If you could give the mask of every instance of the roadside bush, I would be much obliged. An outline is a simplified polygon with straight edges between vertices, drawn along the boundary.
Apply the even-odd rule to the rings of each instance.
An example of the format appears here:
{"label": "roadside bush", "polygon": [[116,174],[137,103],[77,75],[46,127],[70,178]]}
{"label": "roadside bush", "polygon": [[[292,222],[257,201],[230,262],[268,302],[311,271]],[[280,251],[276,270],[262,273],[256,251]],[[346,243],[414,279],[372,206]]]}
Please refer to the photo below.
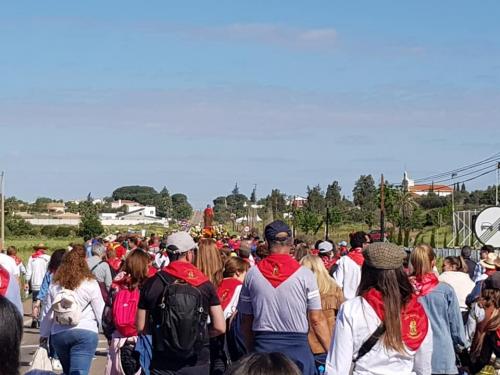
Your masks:
{"label": "roadside bush", "polygon": [[58,226],[55,232],[55,236],[58,237],[69,237],[74,235],[74,229],[69,226]]}

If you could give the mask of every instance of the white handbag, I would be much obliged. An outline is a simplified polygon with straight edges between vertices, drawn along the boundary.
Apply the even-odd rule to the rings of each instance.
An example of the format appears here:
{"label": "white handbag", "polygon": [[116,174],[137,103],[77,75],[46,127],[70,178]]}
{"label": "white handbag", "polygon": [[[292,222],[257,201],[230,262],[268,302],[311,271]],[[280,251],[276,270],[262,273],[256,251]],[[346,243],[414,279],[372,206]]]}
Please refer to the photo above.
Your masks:
{"label": "white handbag", "polygon": [[47,375],[54,374],[51,362],[48,355],[47,349],[43,347],[39,347],[34,354],[30,369],[25,375]]}

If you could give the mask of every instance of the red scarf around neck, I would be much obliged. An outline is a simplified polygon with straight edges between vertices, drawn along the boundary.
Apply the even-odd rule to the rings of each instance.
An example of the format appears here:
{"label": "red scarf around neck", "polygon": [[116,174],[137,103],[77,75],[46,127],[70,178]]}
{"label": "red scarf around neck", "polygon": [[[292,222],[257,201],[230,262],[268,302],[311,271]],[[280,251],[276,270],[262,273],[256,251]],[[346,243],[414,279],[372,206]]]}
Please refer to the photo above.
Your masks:
{"label": "red scarf around neck", "polygon": [[[428,329],[428,319],[424,309],[417,299],[417,296],[413,294],[409,302],[403,308],[401,312],[401,330],[402,340],[408,348],[414,351],[418,349],[427,335]],[[373,288],[369,290],[362,296],[374,310],[381,321],[383,321],[385,313],[384,304],[381,292]]]}
{"label": "red scarf around neck", "polygon": [[117,258],[112,258],[107,260],[108,263],[111,268],[115,271],[119,271],[122,262],[120,258],[116,257]]}
{"label": "red scarf around neck", "polygon": [[361,267],[364,263],[364,257],[362,253],[362,248],[354,248],[356,249],[352,249],[347,255],[350,259],[354,261],[357,265]]}
{"label": "red scarf around neck", "polygon": [[232,299],[236,290],[238,286],[242,285],[242,282],[237,279],[233,278],[224,278],[221,283],[217,290],[217,292],[221,305],[221,306],[224,311]]}
{"label": "red scarf around neck", "polygon": [[40,249],[36,251],[30,256],[34,259],[35,259],[45,254],[44,250]]}
{"label": "red scarf around neck", "polygon": [[0,294],[1,296],[5,296],[6,293],[9,285],[10,279],[10,275],[8,271],[2,266],[0,264]]}
{"label": "red scarf around neck", "polygon": [[285,281],[300,268],[300,264],[289,254],[272,254],[267,257],[257,264],[257,266],[262,274],[271,284],[275,288]]}
{"label": "red scarf around neck", "polygon": [[172,276],[182,280],[196,287],[210,280],[200,271],[200,270],[190,263],[181,261],[174,261],[167,266],[163,268],[165,272]]}
{"label": "red scarf around neck", "polygon": [[431,292],[435,289],[439,283],[438,277],[432,272],[419,276],[414,276],[410,277],[410,281],[412,285],[417,296],[425,296]]}

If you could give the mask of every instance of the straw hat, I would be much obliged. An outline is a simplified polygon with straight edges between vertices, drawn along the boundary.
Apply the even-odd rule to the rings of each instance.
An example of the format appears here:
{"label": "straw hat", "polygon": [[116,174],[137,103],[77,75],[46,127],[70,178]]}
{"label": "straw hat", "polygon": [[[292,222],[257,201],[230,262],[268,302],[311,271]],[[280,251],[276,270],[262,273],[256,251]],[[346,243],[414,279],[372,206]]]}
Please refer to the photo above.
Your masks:
{"label": "straw hat", "polygon": [[34,251],[35,250],[40,250],[40,249],[44,250],[48,249],[47,245],[46,247],[45,244],[41,243],[37,244],[39,245],[33,246]]}
{"label": "straw hat", "polygon": [[488,253],[488,255],[486,259],[480,261],[481,266],[487,269],[496,269],[498,265],[499,266],[500,266],[500,262],[496,254],[494,253]]}

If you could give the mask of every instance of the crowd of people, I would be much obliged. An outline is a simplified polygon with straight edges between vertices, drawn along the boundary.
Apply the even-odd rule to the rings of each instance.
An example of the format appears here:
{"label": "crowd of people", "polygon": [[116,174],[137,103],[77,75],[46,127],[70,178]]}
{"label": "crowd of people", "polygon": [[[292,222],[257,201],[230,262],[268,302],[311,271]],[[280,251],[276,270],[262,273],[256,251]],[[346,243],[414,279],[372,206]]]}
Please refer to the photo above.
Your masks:
{"label": "crowd of people", "polygon": [[[266,226],[263,240],[258,237],[201,238],[197,242],[186,232],[181,231],[165,236],[111,235],[103,238],[85,239],[85,244],[71,244],[68,249],[56,249],[49,255],[46,245],[37,244],[25,267],[12,246],[0,257],[0,325],[0,359],[9,361],[5,374],[17,374],[19,370],[19,345],[22,333],[22,313],[21,293],[24,289],[32,295],[32,328],[40,328],[40,345],[48,349],[53,369],[69,374],[88,374],[98,343],[99,333],[104,333],[109,345],[105,375],[132,374],[221,374],[326,374],[330,375],[365,374],[494,374],[500,367],[500,295],[500,259],[490,245],[482,248],[479,262],[473,262],[471,248],[464,247],[460,256],[445,258],[439,271],[435,251],[429,245],[419,245],[410,252],[388,242],[372,242],[365,232],[350,234],[349,243],[320,240],[313,245],[293,239],[290,228],[283,221],[275,221]],[[25,276],[26,286],[18,284],[20,274]]]}

